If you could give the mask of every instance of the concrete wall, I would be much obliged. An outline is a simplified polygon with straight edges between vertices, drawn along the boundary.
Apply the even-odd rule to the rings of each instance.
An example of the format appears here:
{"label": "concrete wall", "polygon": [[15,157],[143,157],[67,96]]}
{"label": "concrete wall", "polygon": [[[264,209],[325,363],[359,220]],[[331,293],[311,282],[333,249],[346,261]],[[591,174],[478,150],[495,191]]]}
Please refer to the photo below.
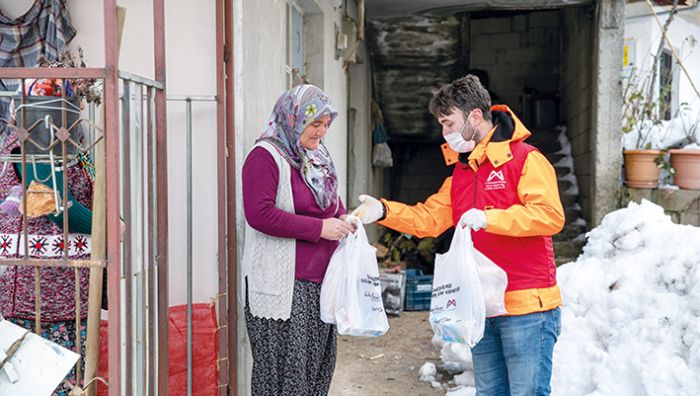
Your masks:
{"label": "concrete wall", "polygon": [[563,32],[562,87],[562,106],[568,135],[572,145],[572,153],[579,189],[579,199],[586,221],[591,221],[592,206],[591,208],[592,186],[591,157],[593,152],[591,146],[592,114],[591,110],[592,102],[592,71],[591,62],[592,44],[594,31],[592,25],[588,19],[589,9],[585,8],[568,8],[562,11],[563,17]]}
{"label": "concrete wall", "polygon": [[470,68],[481,68],[488,72],[491,80],[490,89],[514,110],[521,111],[519,99],[524,87],[535,87],[541,92],[559,91],[560,55],[560,30],[561,20],[559,11],[537,11],[506,17],[470,19]]}
{"label": "concrete wall", "polygon": [[592,185],[591,226],[597,226],[605,215],[619,207],[621,180],[622,152],[620,133],[621,129],[622,91],[620,83],[622,69],[624,15],[625,2],[621,0],[601,0],[596,3],[595,24],[595,34],[592,53],[593,65],[593,105],[592,122],[593,128],[591,144],[593,151]]}
{"label": "concrete wall", "polygon": [[[287,89],[286,64],[286,1],[276,0],[234,0],[234,59],[236,151],[236,174],[239,178],[245,156],[263,129],[278,96]],[[340,25],[342,14],[341,6],[342,0],[309,0],[296,2],[305,10],[315,13],[308,18],[304,30],[305,37],[313,36],[321,39],[306,49],[314,54],[306,59],[309,64],[312,82],[322,87],[331,99],[339,114],[328,132],[326,143],[337,167],[340,184],[339,193],[347,203],[347,145],[348,137],[347,126],[348,90],[347,77],[341,60],[335,59],[335,24]],[[242,302],[240,299],[238,312],[239,358],[238,395],[249,395],[249,382],[252,363],[243,319]],[[240,182],[238,178],[237,183],[237,230],[244,229],[244,218],[241,199]],[[238,246],[243,246],[243,232],[237,234]],[[242,249],[238,249],[238,263],[242,256]]]}

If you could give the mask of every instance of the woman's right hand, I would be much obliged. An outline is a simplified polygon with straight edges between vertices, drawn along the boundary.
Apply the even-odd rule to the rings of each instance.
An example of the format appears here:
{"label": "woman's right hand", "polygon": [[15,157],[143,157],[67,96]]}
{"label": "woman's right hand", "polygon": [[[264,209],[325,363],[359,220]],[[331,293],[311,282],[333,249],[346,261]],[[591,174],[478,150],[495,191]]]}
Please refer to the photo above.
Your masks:
{"label": "woman's right hand", "polygon": [[328,218],[324,219],[322,225],[321,238],[336,241],[340,240],[348,235],[354,231],[352,226],[349,222],[336,218]]}

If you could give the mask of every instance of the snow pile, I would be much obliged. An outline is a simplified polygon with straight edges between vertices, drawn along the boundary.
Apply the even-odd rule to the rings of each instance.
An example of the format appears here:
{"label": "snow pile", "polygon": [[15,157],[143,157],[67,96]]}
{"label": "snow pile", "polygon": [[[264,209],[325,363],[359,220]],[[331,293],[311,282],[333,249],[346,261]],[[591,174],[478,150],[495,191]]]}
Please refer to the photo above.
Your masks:
{"label": "snow pile", "polygon": [[437,373],[437,369],[435,365],[430,362],[426,362],[419,370],[419,376],[420,380],[426,382],[430,382],[434,388],[440,388],[441,384],[436,379]]}
{"label": "snow pile", "polygon": [[[555,347],[552,389],[554,396],[622,396],[653,395],[700,396],[700,228],[675,224],[664,213],[662,208],[647,201],[607,214],[600,226],[590,232],[583,254],[576,261],[559,267],[558,280],[563,293],[562,320],[562,333]],[[432,342],[442,350],[441,356],[446,371],[464,370],[447,385],[453,387],[448,396],[474,396],[473,369],[469,349],[462,345],[437,342]]]}
{"label": "snow pile", "polygon": [[648,120],[640,123],[633,128],[629,133],[623,134],[622,139],[623,149],[628,150],[644,148],[657,149],[665,149],[683,142],[693,141],[700,141],[700,128],[694,127],[700,120],[700,113],[694,113],[689,108],[683,111],[680,111],[676,117],[668,121],[662,121],[657,124]]}
{"label": "snow pile", "polygon": [[555,348],[553,390],[558,395],[700,395],[700,228],[673,224],[662,208],[647,201],[607,214],[601,225],[588,234],[588,243],[578,261],[562,266],[557,275],[563,292],[562,334]]}

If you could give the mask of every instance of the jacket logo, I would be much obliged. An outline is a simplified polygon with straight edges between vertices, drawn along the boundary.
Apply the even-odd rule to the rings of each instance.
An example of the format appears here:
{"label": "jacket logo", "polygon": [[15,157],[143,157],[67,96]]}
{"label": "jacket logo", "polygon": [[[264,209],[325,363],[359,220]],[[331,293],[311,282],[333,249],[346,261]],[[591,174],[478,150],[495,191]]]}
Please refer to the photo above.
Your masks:
{"label": "jacket logo", "polygon": [[505,189],[507,184],[504,177],[503,170],[495,171],[497,170],[492,170],[487,179],[485,186],[485,190],[494,190]]}
{"label": "jacket logo", "polygon": [[455,306],[455,308],[457,304],[455,299],[451,299],[447,301],[446,309],[447,308],[449,308],[451,306]]}
{"label": "jacket logo", "polygon": [[504,178],[502,170],[498,171],[493,170],[490,174],[487,179],[487,182],[491,182],[493,179],[497,179],[501,181],[502,183],[504,180]]}

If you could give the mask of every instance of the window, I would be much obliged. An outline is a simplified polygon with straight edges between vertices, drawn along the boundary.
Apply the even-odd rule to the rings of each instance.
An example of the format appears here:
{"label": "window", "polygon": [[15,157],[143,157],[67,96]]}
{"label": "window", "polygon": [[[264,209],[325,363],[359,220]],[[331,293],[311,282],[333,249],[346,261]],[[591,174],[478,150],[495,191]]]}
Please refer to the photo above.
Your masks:
{"label": "window", "polygon": [[288,4],[287,8],[288,10],[287,16],[288,34],[288,77],[287,81],[289,87],[295,86],[301,83],[304,75],[304,45],[303,22],[304,20],[302,12],[293,4]]}
{"label": "window", "polygon": [[324,32],[324,16],[321,10],[314,1],[302,0],[290,0],[287,4],[287,58],[286,67],[288,88],[304,83],[311,83],[323,89],[323,78],[324,50],[323,46]]}
{"label": "window", "polygon": [[670,120],[673,116],[675,108],[675,99],[674,95],[677,95],[677,89],[674,85],[674,75],[673,58],[671,52],[667,50],[664,50],[659,61],[659,100],[661,117],[665,120]]}

